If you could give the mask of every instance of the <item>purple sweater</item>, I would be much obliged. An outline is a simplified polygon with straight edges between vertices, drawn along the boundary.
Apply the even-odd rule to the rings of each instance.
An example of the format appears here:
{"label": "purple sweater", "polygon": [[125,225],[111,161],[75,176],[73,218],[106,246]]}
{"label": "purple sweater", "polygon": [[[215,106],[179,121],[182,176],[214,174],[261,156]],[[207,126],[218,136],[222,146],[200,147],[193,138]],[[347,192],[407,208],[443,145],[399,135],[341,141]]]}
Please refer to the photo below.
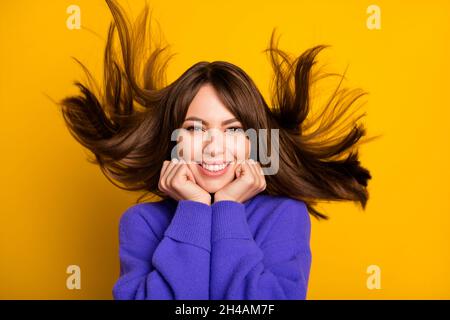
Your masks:
{"label": "purple sweater", "polygon": [[245,202],[221,201],[209,205],[189,200],[178,201],[171,199],[154,202],[136,204],[128,209],[121,217],[119,227],[120,276],[112,290],[114,299],[207,300],[229,299],[242,300],[263,300],[306,299],[311,262],[310,239],[310,219],[305,203],[291,198],[259,194]]}

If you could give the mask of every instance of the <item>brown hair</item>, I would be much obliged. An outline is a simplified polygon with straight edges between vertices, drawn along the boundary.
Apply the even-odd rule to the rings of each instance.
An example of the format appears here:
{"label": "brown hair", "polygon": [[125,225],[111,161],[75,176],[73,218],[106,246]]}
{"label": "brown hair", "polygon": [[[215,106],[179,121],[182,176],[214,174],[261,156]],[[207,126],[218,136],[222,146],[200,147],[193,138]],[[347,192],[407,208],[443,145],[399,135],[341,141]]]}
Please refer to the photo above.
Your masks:
{"label": "brown hair", "polygon": [[[371,176],[368,170],[359,165],[357,147],[365,133],[364,126],[355,123],[359,118],[344,117],[345,113],[366,93],[358,89],[349,90],[340,88],[342,79],[326,105],[323,112],[312,118],[310,112],[310,89],[312,82],[320,78],[312,72],[316,55],[328,45],[319,45],[307,50],[295,59],[277,48],[273,31],[269,48],[265,50],[269,55],[274,72],[272,84],[272,109],[268,105],[252,80],[240,67],[225,61],[199,62],[187,69],[178,79],[167,86],[165,78],[165,69],[172,56],[163,56],[168,46],[150,45],[148,57],[144,55],[148,26],[148,4],[132,25],[121,8],[114,0],[106,0],[114,19],[110,25],[104,55],[104,81],[102,91],[85,66],[78,61],[88,76],[89,86],[75,81],[82,94],[64,98],[60,103],[63,117],[72,135],[95,156],[87,160],[98,165],[107,178],[121,189],[146,192],[136,201],[141,201],[146,194],[156,195],[164,199],[168,197],[157,189],[163,160],[170,160],[171,151],[175,143],[170,137],[174,129],[180,128],[191,102],[202,85],[209,83],[215,88],[221,100],[246,128],[279,129],[279,169],[276,175],[266,175],[267,186],[264,193],[271,195],[282,195],[304,201],[312,215],[318,218],[328,218],[313,207],[317,201],[336,200],[347,200],[359,202],[364,209],[368,198],[367,183]],[[117,28],[122,55],[117,55],[114,46],[114,36]]]}

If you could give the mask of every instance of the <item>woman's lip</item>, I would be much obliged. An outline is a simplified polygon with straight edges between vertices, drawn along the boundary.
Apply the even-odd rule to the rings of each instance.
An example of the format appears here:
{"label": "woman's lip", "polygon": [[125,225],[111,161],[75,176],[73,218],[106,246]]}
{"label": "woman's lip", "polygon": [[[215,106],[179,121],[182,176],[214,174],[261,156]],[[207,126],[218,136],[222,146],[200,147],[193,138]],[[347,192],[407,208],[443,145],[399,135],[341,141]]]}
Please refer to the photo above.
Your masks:
{"label": "woman's lip", "polygon": [[216,171],[212,172],[214,171],[205,170],[207,169],[203,168],[201,164],[198,164],[199,170],[203,175],[211,177],[215,177],[220,176],[226,173],[229,167],[230,167],[230,163],[228,163],[224,169]]}

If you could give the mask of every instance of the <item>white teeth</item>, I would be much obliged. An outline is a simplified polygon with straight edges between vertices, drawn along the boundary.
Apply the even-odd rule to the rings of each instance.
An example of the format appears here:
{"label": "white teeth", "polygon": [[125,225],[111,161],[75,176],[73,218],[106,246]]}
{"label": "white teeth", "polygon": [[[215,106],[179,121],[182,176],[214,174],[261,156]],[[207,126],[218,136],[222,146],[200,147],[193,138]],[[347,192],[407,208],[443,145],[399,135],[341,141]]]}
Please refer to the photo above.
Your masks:
{"label": "white teeth", "polygon": [[229,164],[215,165],[207,165],[209,164],[202,163],[202,167],[207,170],[213,172],[222,170]]}

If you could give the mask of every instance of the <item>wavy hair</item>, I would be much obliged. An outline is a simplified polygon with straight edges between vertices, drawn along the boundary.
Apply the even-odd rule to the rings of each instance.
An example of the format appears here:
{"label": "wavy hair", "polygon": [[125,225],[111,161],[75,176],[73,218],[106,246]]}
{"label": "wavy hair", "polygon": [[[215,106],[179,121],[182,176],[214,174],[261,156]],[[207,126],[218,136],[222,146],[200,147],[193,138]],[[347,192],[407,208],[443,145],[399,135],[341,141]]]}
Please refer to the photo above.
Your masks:
{"label": "wavy hair", "polygon": [[[268,54],[274,72],[271,84],[271,108],[267,103],[251,78],[239,66],[223,61],[202,61],[194,64],[172,83],[167,84],[166,71],[168,63],[173,56],[167,54],[168,47],[151,42],[146,46],[148,40],[154,38],[149,36],[148,4],[132,24],[121,6],[113,0],[106,0],[113,18],[109,28],[104,54],[103,85],[101,89],[87,68],[75,58],[87,75],[88,84],[75,81],[79,94],[65,97],[59,103],[64,121],[73,137],[94,155],[88,161],[99,166],[106,177],[117,187],[127,190],[145,192],[137,199],[137,203],[149,195],[167,198],[158,188],[161,167],[164,160],[169,160],[174,143],[171,139],[172,131],[181,127],[189,105],[202,85],[207,83],[213,86],[224,104],[246,128],[279,129],[279,168],[277,174],[266,176],[266,194],[288,196],[305,202],[310,213],[318,219],[328,219],[327,215],[318,211],[315,207],[318,201],[336,201],[343,200],[359,202],[364,210],[369,197],[367,186],[371,176],[368,170],[361,166],[358,156],[357,146],[372,139],[361,139],[366,133],[364,126],[356,122],[366,113],[358,116],[347,115],[350,109],[367,93],[360,89],[341,88],[342,78],[325,105],[322,112],[314,116],[310,111],[312,82],[333,74],[322,74],[313,72],[317,54],[329,45],[318,45],[307,50],[298,57],[294,57],[279,49],[274,28],[268,49],[262,51]],[[120,43],[120,53],[115,47],[116,33]]]}

